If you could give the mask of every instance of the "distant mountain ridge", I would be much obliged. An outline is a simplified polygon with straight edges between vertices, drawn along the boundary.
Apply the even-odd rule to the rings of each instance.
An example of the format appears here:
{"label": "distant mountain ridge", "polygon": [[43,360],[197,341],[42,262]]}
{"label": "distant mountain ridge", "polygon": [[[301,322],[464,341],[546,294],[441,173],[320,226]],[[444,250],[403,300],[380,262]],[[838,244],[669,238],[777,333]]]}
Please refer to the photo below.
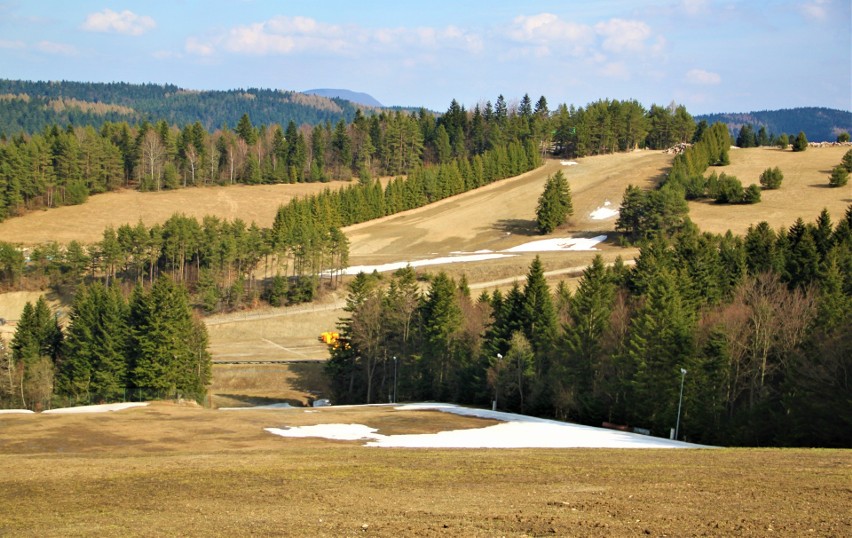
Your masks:
{"label": "distant mountain ridge", "polygon": [[721,113],[698,115],[694,117],[697,122],[703,120],[710,124],[717,122],[725,123],[731,131],[735,137],[743,125],[750,124],[758,131],[760,127],[764,127],[769,134],[779,135],[783,133],[796,136],[800,131],[804,132],[808,140],[815,142],[836,140],[838,134],[845,131],[852,134],[852,112],[834,109],[818,107],[802,107],[800,108],[757,111],[742,113]]}
{"label": "distant mountain ridge", "polygon": [[333,89],[323,88],[321,89],[313,89],[301,91],[305,94],[316,95],[332,99],[337,98],[360,104],[366,106],[380,108],[385,108],[381,103],[369,94],[345,89]]}
{"label": "distant mountain ridge", "polygon": [[364,105],[341,98],[331,98],[292,91],[252,88],[221,91],[201,91],[184,89],[172,84],[95,83],[66,81],[27,81],[0,79],[0,134],[14,136],[20,133],[36,133],[53,124],[101,127],[106,121],[135,123],[164,120],[169,124],[181,126],[199,121],[209,132],[226,125],[234,128],[243,114],[247,114],[255,125],[276,123],[286,126],[291,120],[297,125],[315,125],[329,122],[333,124],[344,118],[349,123]]}

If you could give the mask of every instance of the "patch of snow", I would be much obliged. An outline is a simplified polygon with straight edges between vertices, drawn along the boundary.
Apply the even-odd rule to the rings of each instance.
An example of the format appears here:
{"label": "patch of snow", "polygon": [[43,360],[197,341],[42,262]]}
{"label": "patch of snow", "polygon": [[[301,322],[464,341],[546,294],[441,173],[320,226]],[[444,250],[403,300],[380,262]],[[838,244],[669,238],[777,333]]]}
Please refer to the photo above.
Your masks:
{"label": "patch of snow", "polygon": [[482,249],[484,250],[478,250],[473,252],[457,251],[453,251],[449,253],[454,256],[463,255],[469,255],[490,254],[494,252],[494,251],[486,249]]}
{"label": "patch of snow", "polygon": [[534,241],[513,247],[503,252],[532,252],[555,251],[589,251],[596,250],[595,245],[606,240],[607,235],[602,235],[591,238],[554,238]]}
{"label": "patch of snow", "polygon": [[284,428],[265,428],[265,431],[284,437],[300,438],[313,437],[318,437],[336,440],[363,440],[384,438],[385,436],[375,433],[377,429],[358,424],[321,424],[319,425]]}
{"label": "patch of snow", "polygon": [[54,409],[43,411],[44,414],[69,414],[92,413],[100,413],[124,410],[129,408],[149,406],[148,402],[126,402],[122,403],[103,404]]}
{"label": "patch of snow", "polygon": [[631,433],[566,423],[545,419],[509,413],[461,407],[455,405],[430,403],[426,404],[410,404],[394,407],[398,411],[415,410],[434,410],[468,416],[498,420],[499,424],[482,428],[445,431],[432,434],[384,435],[378,434],[376,429],[357,424],[328,424],[302,427],[280,428],[265,428],[267,432],[285,437],[321,437],[338,440],[369,440],[364,446],[375,447],[435,448],[708,448],[700,445]]}
{"label": "patch of snow", "polygon": [[22,409],[0,409],[0,414],[34,414],[34,411],[30,410]]}
{"label": "patch of snow", "polygon": [[605,220],[616,216],[619,214],[619,210],[611,209],[611,203],[609,200],[605,200],[603,206],[597,207],[594,211],[590,213],[590,218],[594,220]]}
{"label": "patch of snow", "polygon": [[575,161],[569,161],[563,160],[559,162],[561,163],[560,164],[564,166],[574,166],[579,164]]}
{"label": "patch of snow", "polygon": [[455,263],[482,261],[508,257],[511,255],[495,253],[480,253],[478,254],[472,254],[456,256],[448,256],[421,260],[405,261],[376,265],[367,265],[351,266],[343,270],[341,274],[350,275],[356,275],[361,272],[370,273],[374,271],[381,272],[394,271],[409,266],[413,268],[436,265]]}

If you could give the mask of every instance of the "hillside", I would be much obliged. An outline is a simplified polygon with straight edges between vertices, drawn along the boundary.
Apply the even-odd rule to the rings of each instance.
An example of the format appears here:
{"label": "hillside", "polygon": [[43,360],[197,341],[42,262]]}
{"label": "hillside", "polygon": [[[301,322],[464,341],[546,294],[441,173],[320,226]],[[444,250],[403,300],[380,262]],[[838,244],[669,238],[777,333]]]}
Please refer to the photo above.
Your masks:
{"label": "hillside", "polygon": [[694,116],[696,121],[706,120],[708,124],[720,122],[727,124],[735,139],[742,125],[753,125],[756,132],[763,126],[769,134],[779,135],[783,133],[790,135],[796,135],[800,130],[804,132],[808,140],[813,142],[826,141],[834,141],[840,132],[852,133],[852,112],[819,107],[804,107],[769,111],[758,111],[742,113],[718,113]]}
{"label": "hillside", "polygon": [[384,106],[372,96],[366,93],[353,91],[345,89],[312,89],[301,92],[305,94],[315,95],[332,99],[341,99],[366,106],[381,108]]}
{"label": "hillside", "polygon": [[289,123],[314,125],[326,122],[335,123],[341,119],[351,120],[359,106],[347,100],[281,90],[251,88],[222,91],[202,91],[180,88],[174,85],[114,83],[99,83],[60,81],[38,82],[0,79],[0,133],[11,136],[21,133],[41,132],[48,125],[91,125],[97,128],[107,121],[136,123],[146,120],[153,122],[163,119],[172,125],[182,126],[199,121],[209,132],[224,125],[235,126],[245,112],[255,124]]}

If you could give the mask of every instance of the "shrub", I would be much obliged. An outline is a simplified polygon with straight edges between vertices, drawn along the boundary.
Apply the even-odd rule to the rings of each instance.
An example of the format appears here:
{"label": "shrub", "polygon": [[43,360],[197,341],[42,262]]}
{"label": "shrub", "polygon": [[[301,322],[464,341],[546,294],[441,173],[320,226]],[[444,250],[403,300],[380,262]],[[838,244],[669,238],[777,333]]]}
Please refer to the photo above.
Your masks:
{"label": "shrub", "polygon": [[718,203],[739,203],[742,201],[744,192],[741,182],[734,176],[729,176],[723,173],[719,176],[718,183],[718,191],[715,200]]}
{"label": "shrub", "polygon": [[847,172],[852,173],[852,149],[849,149],[844,156],[841,161],[841,165],[845,168]]}
{"label": "shrub", "polygon": [[760,184],[766,189],[776,189],[780,188],[783,179],[783,175],[779,168],[775,167],[776,168],[767,168],[760,176]]}
{"label": "shrub", "polygon": [[758,203],[761,199],[761,189],[755,184],[751,184],[745,191],[742,197],[741,202],[745,204],[753,204]]}
{"label": "shrub", "polygon": [[829,185],[832,187],[841,187],[847,185],[848,181],[849,173],[843,165],[837,165],[832,171],[829,181]]}
{"label": "shrub", "polygon": [[793,142],[793,148],[792,148],[794,152],[805,151],[808,146],[808,141],[803,131],[800,131]]}

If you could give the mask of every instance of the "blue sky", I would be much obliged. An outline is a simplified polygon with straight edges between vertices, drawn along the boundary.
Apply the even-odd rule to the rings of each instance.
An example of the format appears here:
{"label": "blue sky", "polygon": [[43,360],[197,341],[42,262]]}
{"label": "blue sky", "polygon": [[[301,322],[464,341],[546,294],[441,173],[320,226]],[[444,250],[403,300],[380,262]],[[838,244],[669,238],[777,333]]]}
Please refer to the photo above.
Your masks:
{"label": "blue sky", "polygon": [[369,93],[386,105],[425,106],[443,112],[454,98],[468,108],[502,94],[512,103],[527,93],[535,100],[543,94],[552,108],[561,102],[581,106],[601,98],[636,99],[646,106],[678,102],[694,114],[815,106],[852,110],[852,0],[627,0],[429,1],[173,0],[169,1],[49,0],[0,0],[0,77],[13,79],[174,83],[188,89],[276,88],[280,89],[343,88]]}

